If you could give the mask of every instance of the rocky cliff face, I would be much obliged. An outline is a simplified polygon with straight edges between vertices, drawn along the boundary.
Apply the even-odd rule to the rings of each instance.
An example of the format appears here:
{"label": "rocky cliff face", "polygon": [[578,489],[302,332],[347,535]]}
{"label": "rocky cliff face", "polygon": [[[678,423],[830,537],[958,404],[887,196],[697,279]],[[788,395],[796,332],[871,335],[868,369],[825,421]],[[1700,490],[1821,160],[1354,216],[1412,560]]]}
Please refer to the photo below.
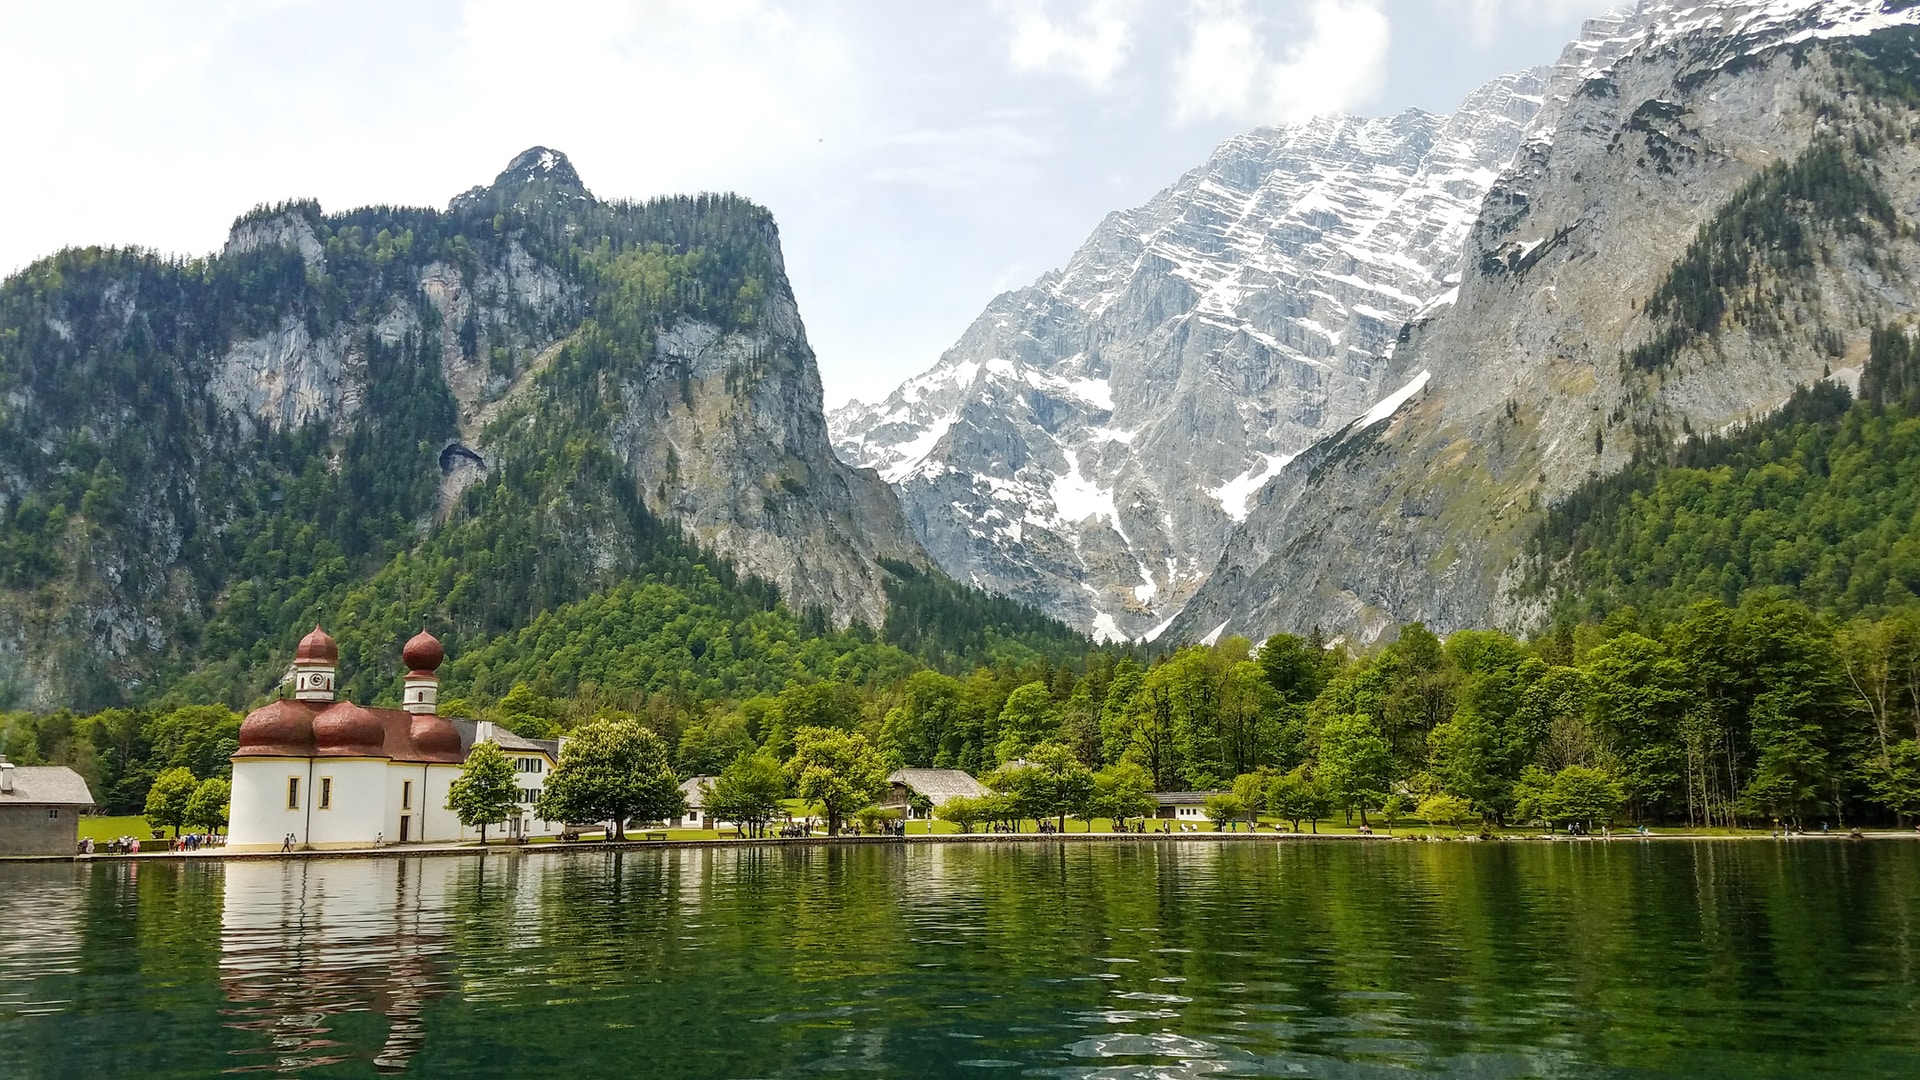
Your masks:
{"label": "rocky cliff face", "polygon": [[1201,586],[1254,494],[1296,454],[1366,409],[1377,397],[1379,359],[1409,316],[1450,289],[1468,227],[1541,103],[1544,71],[1502,78],[1475,92],[1452,117],[1413,112],[1374,121],[1339,115],[1238,136],[1145,206],[1109,216],[1063,269],[995,300],[938,364],[874,406],[855,402],[830,418],[835,446],[845,460],[879,469],[898,491],[914,530],[939,565],[958,578],[1032,603],[1107,639],[1152,637]]}
{"label": "rocky cliff face", "polygon": [[618,385],[620,407],[612,428],[612,440],[654,514],[677,523],[696,541],[735,560],[742,569],[776,583],[794,607],[823,606],[841,627],[856,619],[878,629],[887,616],[881,559],[929,565],[889,487],[873,470],[847,467],[830,452],[819,376],[792,297],[784,291],[769,301],[754,330],[730,333],[709,322],[685,319],[659,334],[652,365]]}
{"label": "rocky cliff face", "polygon": [[[517,566],[538,580],[494,583],[495,601],[468,601],[467,632],[501,631],[551,605],[643,570],[656,521],[776,584],[794,609],[816,608],[837,625],[885,619],[882,558],[929,565],[884,481],[838,461],[829,447],[817,373],[780,259],[777,231],[764,211],[738,200],[707,197],[633,204],[596,201],[561,153],[534,147],[490,184],[458,196],[447,211],[378,208],[328,215],[311,203],[260,209],[240,219],[220,255],[187,263],[122,251],[65,251],[0,284],[0,692],[23,705],[94,704],[126,698],[156,674],[197,669],[213,651],[271,649],[276,620],[327,617],[345,587],[459,526],[461,550],[485,550],[484,523],[516,529]],[[459,593],[458,573],[432,587]]]}
{"label": "rocky cliff face", "polygon": [[1416,618],[1441,631],[1472,625],[1526,626],[1538,603],[1514,590],[1524,540],[1546,507],[1590,475],[1620,468],[1636,446],[1721,428],[1777,408],[1795,387],[1824,377],[1855,378],[1873,325],[1911,319],[1920,295],[1920,164],[1913,84],[1920,8],[1906,2],[1777,0],[1767,3],[1648,3],[1635,13],[1593,22],[1555,70],[1540,121],[1491,191],[1471,232],[1458,296],[1413,320],[1383,367],[1381,387],[1396,392],[1362,420],[1313,445],[1260,491],[1209,577],[1169,631],[1186,638],[1320,628],[1368,641]]}

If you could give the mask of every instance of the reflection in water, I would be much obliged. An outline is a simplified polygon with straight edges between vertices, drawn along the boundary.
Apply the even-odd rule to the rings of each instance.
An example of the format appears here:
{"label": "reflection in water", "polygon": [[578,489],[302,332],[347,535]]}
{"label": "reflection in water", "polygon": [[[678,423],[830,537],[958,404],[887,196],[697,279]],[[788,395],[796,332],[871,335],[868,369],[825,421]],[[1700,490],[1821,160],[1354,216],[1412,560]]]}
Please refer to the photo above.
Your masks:
{"label": "reflection in water", "polygon": [[57,1014],[73,1003],[69,998],[44,996],[81,970],[82,939],[79,932],[85,908],[71,902],[72,876],[19,873],[27,867],[0,865],[0,894],[7,912],[34,912],[33,918],[0,918],[0,1023],[11,1017]]}
{"label": "reflection in water", "polygon": [[804,1076],[825,1072],[977,1077],[982,1071],[1077,1077],[1319,1076],[1535,1076],[1756,1077],[1920,1075],[1920,1030],[1911,927],[1920,908],[1920,843],[1609,844],[1118,843],[695,849],[449,858],[0,868],[0,1077],[139,1075],[145,1080],[236,1071],[484,1077],[537,1075]]}
{"label": "reflection in water", "polygon": [[264,1071],[292,1072],[352,1060],[348,1044],[330,1036],[344,1014],[370,1013],[385,1017],[389,1030],[372,1063],[382,1071],[403,1071],[424,1040],[423,1004],[446,990],[439,955],[447,945],[446,888],[460,865],[447,859],[380,860],[250,861],[227,864],[222,921],[220,979],[229,1006],[223,1010],[227,1027],[264,1036],[265,1044],[233,1050],[233,1054],[267,1059],[226,1069],[231,1072]]}

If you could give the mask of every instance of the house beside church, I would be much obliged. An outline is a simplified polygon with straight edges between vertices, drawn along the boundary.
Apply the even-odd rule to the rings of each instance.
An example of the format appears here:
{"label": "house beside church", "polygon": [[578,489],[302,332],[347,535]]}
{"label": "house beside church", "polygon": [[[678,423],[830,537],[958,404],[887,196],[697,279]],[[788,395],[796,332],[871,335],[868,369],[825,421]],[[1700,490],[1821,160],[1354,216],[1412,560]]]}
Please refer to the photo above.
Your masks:
{"label": "house beside church", "polygon": [[479,837],[479,830],[464,828],[447,805],[450,788],[475,741],[496,741],[515,763],[522,790],[517,814],[488,828],[495,835],[556,835],[562,827],[535,819],[532,806],[558,759],[558,746],[519,738],[489,723],[453,720],[438,715],[438,669],[446,657],[441,643],[424,630],[406,643],[400,656],[406,669],[401,709],[370,708],[336,698],[338,647],[318,625],[298,644],[289,676],[293,694],[251,712],[243,721],[234,755],[228,848],[235,851],[314,850],[357,848],[382,843],[450,842]]}
{"label": "house beside church", "polygon": [[72,855],[76,851],[80,813],[95,806],[85,778],[66,766],[16,766],[0,755],[0,855]]}
{"label": "house beside church", "polygon": [[565,829],[564,823],[550,822],[536,817],[535,806],[546,782],[557,766],[564,739],[548,740],[527,739],[488,721],[451,719],[460,737],[463,757],[479,742],[492,742],[499,745],[514,768],[518,792],[516,812],[505,821],[488,826],[490,835],[511,838],[526,838],[557,835]]}

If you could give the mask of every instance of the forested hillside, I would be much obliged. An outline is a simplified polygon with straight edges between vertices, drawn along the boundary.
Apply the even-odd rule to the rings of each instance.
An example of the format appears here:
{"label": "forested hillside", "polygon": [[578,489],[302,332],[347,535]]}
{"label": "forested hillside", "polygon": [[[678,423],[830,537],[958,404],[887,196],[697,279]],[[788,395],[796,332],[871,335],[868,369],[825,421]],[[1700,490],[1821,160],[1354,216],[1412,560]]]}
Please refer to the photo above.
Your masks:
{"label": "forested hillside", "polygon": [[1532,587],[1538,594],[1552,591],[1561,618],[1598,620],[1627,605],[1652,618],[1674,618],[1702,597],[1736,605],[1749,592],[1791,597],[1834,617],[1885,613],[1914,603],[1920,591],[1920,364],[1904,329],[1875,332],[1857,397],[1830,381],[1800,391],[1780,412],[1724,436],[1691,439],[1669,452],[1644,453],[1622,472],[1589,483],[1551,511],[1531,542]]}
{"label": "forested hillside", "polygon": [[88,709],[169,700],[247,704],[276,684],[297,635],[322,620],[340,637],[352,694],[371,699],[398,691],[393,649],[424,622],[461,655],[567,605],[647,582],[718,596],[730,622],[785,604],[815,634],[886,621],[887,560],[917,573],[927,565],[883,483],[839,464],[827,446],[817,373],[784,276],[775,225],[764,209],[730,195],[604,203],[589,195],[562,155],[536,148],[443,211],[382,206],[328,215],[308,201],[262,208],[240,219],[224,252],[201,260],[101,248],[63,251],[0,283],[0,703]]}

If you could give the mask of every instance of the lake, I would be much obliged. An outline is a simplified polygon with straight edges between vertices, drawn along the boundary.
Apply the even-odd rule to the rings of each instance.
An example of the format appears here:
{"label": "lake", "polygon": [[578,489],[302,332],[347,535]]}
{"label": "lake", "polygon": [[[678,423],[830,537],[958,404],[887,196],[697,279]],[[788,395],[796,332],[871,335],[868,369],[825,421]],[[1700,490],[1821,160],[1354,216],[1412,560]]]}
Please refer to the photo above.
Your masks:
{"label": "lake", "polygon": [[1920,1076],[1920,844],[1898,841],[1375,843],[1258,840],[758,847],[397,859],[0,865],[0,1077],[202,1077],[226,1071],[448,1077],[636,1076],[1198,1076],[1405,1077],[1410,1069],[1459,1078]]}

